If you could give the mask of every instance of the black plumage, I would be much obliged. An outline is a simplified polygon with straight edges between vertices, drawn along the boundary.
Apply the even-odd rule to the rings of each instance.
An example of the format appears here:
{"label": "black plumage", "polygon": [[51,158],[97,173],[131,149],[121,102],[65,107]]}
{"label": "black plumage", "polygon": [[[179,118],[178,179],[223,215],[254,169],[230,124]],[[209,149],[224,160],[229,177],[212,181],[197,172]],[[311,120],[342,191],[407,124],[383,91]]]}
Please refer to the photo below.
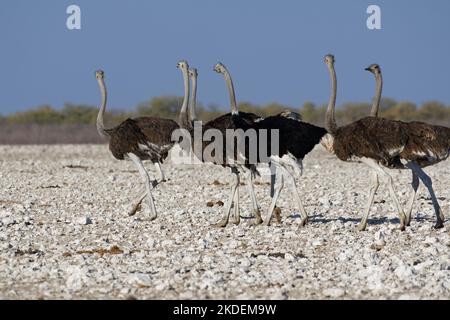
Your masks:
{"label": "black plumage", "polygon": [[[325,129],[317,126],[280,115],[271,116],[255,122],[249,123],[243,119],[240,114],[232,117],[236,128],[243,129],[244,131],[254,129],[257,133],[261,130],[267,130],[267,138],[263,142],[260,135],[257,135],[258,139],[258,145],[264,142],[267,146],[267,157],[274,156],[283,157],[284,155],[291,154],[297,159],[302,159],[319,143],[323,136],[327,133]],[[272,130],[277,130],[279,135],[278,150],[272,148],[271,133]],[[258,162],[265,160],[258,157]],[[248,145],[245,150],[249,150]]]}

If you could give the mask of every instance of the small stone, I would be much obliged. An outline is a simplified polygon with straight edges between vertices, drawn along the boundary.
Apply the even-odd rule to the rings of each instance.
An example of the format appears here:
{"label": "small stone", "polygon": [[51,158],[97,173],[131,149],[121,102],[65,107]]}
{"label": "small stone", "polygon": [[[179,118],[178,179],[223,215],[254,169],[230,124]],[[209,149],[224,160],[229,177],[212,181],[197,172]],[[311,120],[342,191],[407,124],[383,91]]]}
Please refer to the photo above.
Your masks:
{"label": "small stone", "polygon": [[407,280],[411,277],[413,273],[411,268],[407,266],[402,264],[395,269],[394,272],[397,277],[402,280]]}
{"label": "small stone", "polygon": [[311,245],[314,247],[319,247],[324,245],[326,241],[323,239],[316,239],[312,241],[311,240]]}
{"label": "small stone", "polygon": [[284,257],[285,260],[290,262],[295,260],[295,258],[292,254],[288,253],[286,253]]}
{"label": "small stone", "polygon": [[250,259],[246,258],[244,258],[239,261],[239,262],[242,267],[247,268],[251,266],[251,262]]}
{"label": "small stone", "polygon": [[374,236],[375,241],[371,246],[370,248],[375,250],[378,251],[379,251],[384,248],[386,244],[385,240],[385,236],[383,232],[383,231],[380,230],[376,232]]}
{"label": "small stone", "polygon": [[345,296],[345,290],[344,290],[340,288],[330,288],[326,289],[322,292],[324,296],[332,298],[338,298],[343,296],[344,294]]}
{"label": "small stone", "polygon": [[77,219],[77,223],[81,225],[91,225],[92,223],[92,222],[91,218],[87,217],[81,217]]}
{"label": "small stone", "polygon": [[425,244],[430,244],[428,245],[434,244],[439,242],[439,240],[435,237],[428,237],[422,242]]}
{"label": "small stone", "polygon": [[326,208],[330,207],[331,203],[331,202],[328,197],[320,197],[318,200],[321,205]]}
{"label": "small stone", "polygon": [[157,242],[155,239],[148,239],[146,243],[149,248],[154,248],[156,246]]}
{"label": "small stone", "polygon": [[128,278],[128,283],[132,284],[133,285],[146,286],[150,286],[152,281],[151,277],[149,275],[140,273],[135,273],[137,274],[131,274]]}
{"label": "small stone", "polygon": [[83,286],[84,282],[85,274],[82,269],[78,266],[71,266],[67,268],[66,272],[67,274],[66,285],[69,289],[74,290],[80,290]]}

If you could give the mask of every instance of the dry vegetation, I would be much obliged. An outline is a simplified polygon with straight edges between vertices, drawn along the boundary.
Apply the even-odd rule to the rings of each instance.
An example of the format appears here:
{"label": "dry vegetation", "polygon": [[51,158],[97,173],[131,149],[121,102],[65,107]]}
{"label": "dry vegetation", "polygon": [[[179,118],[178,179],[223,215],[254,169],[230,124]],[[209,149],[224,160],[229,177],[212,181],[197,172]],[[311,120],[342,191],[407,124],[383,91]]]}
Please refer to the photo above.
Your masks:
{"label": "dry vegetation", "polygon": [[[95,128],[95,121],[98,111],[97,107],[90,106],[66,104],[62,110],[56,110],[47,105],[29,111],[16,113],[0,119],[0,144],[75,144],[98,143],[102,142]],[[380,116],[392,119],[408,121],[414,120],[425,121],[429,123],[450,126],[450,107],[438,102],[429,102],[418,107],[414,104],[409,102],[397,102],[391,99],[384,99],[381,104],[380,110]],[[144,116],[153,116],[176,119],[181,103],[182,97],[157,97],[148,102],[140,104],[134,111],[126,112],[117,110],[106,113],[106,126],[112,126],[119,123],[129,117]],[[299,108],[282,105],[275,103],[264,106],[260,106],[249,103],[241,103],[238,108],[243,111],[256,113],[265,116],[272,115],[287,109],[300,112],[304,121],[322,126],[325,113],[325,106],[318,106],[308,102]],[[343,124],[352,122],[369,114],[370,105],[366,103],[347,103],[338,108],[336,116],[338,123]],[[198,115],[200,119],[206,121],[214,118],[223,113],[224,108],[220,109],[214,106],[202,107],[201,104],[198,108]]]}

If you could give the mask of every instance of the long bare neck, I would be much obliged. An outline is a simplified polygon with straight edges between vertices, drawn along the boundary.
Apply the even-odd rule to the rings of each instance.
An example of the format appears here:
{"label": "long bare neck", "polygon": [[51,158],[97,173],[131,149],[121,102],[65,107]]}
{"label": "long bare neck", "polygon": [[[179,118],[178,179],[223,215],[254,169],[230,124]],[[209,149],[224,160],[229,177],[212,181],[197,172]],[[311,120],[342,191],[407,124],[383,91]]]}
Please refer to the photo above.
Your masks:
{"label": "long bare neck", "polygon": [[189,120],[189,116],[187,112],[188,105],[190,92],[189,78],[188,71],[183,69],[182,71],[183,75],[184,87],[184,97],[183,102],[178,121],[179,126],[182,128],[186,129],[190,129],[192,128],[192,124]]}
{"label": "long bare neck", "polygon": [[191,121],[195,121],[197,120],[196,109],[196,102],[197,84],[197,79],[196,75],[191,77],[192,81],[192,92],[190,106],[190,119]]}
{"label": "long bare neck", "polygon": [[232,113],[233,114],[238,114],[238,110],[236,100],[233,82],[228,70],[225,70],[224,75],[224,76],[229,93],[230,99],[230,105]]}
{"label": "long bare neck", "polygon": [[102,104],[98,114],[97,119],[96,126],[97,124],[97,130],[100,136],[105,138],[109,137],[109,135],[106,130],[104,124],[104,115],[106,107],[107,101],[107,91],[103,78],[99,78],[98,80],[99,86],[101,92],[102,100]]}
{"label": "long bare neck", "polygon": [[331,93],[326,114],[326,120],[325,127],[328,132],[328,133],[333,134],[336,132],[337,128],[335,117],[335,108],[337,89],[337,84],[336,73],[334,67],[334,65],[330,64],[329,67],[330,76],[331,80]]}
{"label": "long bare neck", "polygon": [[376,82],[376,91],[372,107],[370,115],[377,118],[379,109],[382,93],[383,81],[382,76],[380,72],[379,72],[375,74]]}

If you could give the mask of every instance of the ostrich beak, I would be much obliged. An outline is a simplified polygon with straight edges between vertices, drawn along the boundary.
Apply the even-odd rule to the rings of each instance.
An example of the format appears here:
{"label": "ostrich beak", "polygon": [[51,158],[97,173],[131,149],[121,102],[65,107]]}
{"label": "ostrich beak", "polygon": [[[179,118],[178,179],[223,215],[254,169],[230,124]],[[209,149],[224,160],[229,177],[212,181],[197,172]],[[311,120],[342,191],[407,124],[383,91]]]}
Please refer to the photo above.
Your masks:
{"label": "ostrich beak", "polygon": [[370,67],[366,67],[368,68],[365,68],[366,71],[371,71]]}

